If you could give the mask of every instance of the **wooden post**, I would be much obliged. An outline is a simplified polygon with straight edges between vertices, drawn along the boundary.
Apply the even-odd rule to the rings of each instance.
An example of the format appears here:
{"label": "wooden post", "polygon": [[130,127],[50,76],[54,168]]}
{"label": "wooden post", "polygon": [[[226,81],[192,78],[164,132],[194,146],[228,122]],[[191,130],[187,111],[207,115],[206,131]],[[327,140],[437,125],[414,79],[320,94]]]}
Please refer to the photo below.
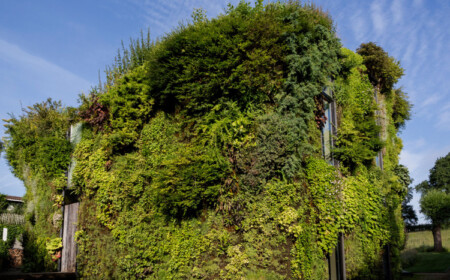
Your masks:
{"label": "wooden post", "polygon": [[77,220],[78,216],[79,202],[66,205],[65,206],[63,226],[63,244],[61,260],[61,272],[76,272],[76,256],[77,250],[76,243],[74,238],[75,236]]}

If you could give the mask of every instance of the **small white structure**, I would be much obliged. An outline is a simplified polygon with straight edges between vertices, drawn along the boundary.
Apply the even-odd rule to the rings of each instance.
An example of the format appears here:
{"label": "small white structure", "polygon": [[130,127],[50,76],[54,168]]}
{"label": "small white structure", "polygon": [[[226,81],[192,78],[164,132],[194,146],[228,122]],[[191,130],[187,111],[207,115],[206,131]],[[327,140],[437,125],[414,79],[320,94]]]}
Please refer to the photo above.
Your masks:
{"label": "small white structure", "polygon": [[6,243],[7,239],[8,229],[7,228],[3,228],[3,233],[2,237],[3,241],[5,241]]}

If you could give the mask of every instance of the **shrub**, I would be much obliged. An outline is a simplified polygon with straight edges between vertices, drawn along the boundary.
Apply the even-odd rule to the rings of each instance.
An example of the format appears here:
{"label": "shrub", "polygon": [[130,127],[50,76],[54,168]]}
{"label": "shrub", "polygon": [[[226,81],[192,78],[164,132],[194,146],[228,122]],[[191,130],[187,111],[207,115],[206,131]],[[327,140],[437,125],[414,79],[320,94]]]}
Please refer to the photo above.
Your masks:
{"label": "shrub", "polygon": [[408,249],[401,252],[401,263],[403,268],[412,266],[417,261],[418,257],[418,250],[414,249]]}
{"label": "shrub", "polygon": [[7,243],[2,240],[0,240],[0,271],[7,267],[9,260],[9,247]]}

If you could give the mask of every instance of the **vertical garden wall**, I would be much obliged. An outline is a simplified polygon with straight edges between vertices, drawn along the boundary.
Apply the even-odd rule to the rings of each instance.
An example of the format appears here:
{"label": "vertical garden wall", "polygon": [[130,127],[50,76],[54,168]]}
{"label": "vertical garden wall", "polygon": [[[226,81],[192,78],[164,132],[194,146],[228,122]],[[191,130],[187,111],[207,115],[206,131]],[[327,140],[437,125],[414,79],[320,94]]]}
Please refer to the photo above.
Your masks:
{"label": "vertical garden wall", "polygon": [[[296,2],[249,5],[243,2],[214,19],[207,19],[201,10],[194,13],[192,23],[181,26],[155,43],[143,36],[121,52],[107,72],[107,82],[81,98],[82,104],[77,108],[62,108],[59,103],[48,101],[31,107],[21,116],[7,121],[6,156],[16,176],[24,180],[27,190],[27,255],[40,261],[27,266],[28,270],[54,269],[59,248],[46,248],[58,242],[63,188],[66,183],[65,173],[72,157],[76,162],[71,179],[72,190],[66,192],[80,201],[77,238],[78,248],[78,273],[85,279],[328,279],[328,257],[335,248],[340,232],[345,236],[345,255],[348,279],[379,279],[382,274],[382,255],[386,244],[390,244],[394,273],[399,271],[398,251],[404,240],[400,205],[407,191],[396,171],[401,144],[397,131],[409,117],[410,105],[404,92],[393,88],[403,71],[396,61],[375,44],[363,44],[356,53],[342,47],[329,16],[318,8]],[[336,168],[323,158],[321,129],[325,121],[322,93],[326,87],[333,96],[337,107],[336,133],[330,150],[339,164]],[[82,139],[73,147],[65,134],[71,124],[82,121]],[[384,162],[383,169],[377,166],[376,156],[381,154]]]}

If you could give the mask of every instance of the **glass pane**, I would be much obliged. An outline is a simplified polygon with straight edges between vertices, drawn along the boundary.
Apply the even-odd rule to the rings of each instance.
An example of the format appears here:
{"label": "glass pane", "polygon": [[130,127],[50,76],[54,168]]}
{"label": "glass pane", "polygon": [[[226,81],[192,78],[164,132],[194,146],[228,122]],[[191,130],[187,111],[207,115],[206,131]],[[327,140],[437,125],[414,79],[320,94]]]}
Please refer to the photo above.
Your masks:
{"label": "glass pane", "polygon": [[323,154],[325,159],[331,162],[332,160],[331,150],[332,146],[332,115],[330,104],[329,102],[325,101],[324,102],[324,109],[325,113],[326,121],[323,128],[322,129],[322,134]]}

